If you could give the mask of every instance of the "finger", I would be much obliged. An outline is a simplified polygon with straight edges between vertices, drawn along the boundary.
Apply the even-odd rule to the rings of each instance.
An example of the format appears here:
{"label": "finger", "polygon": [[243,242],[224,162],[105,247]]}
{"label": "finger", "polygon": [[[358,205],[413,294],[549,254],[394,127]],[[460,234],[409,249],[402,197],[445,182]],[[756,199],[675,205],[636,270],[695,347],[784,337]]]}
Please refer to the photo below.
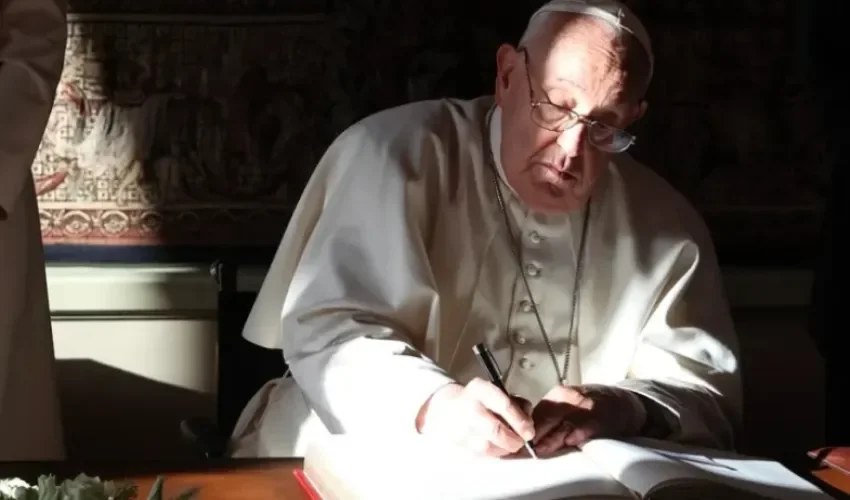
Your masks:
{"label": "finger", "polygon": [[561,450],[566,447],[566,440],[573,430],[573,425],[565,421],[550,432],[537,444],[535,446],[536,451],[542,456],[546,456],[551,455]]}
{"label": "finger", "polygon": [[593,399],[589,397],[579,388],[568,386],[559,386],[548,393],[543,399],[551,402],[566,404],[587,410],[591,410],[593,406]]}
{"label": "finger", "polygon": [[461,444],[465,448],[477,455],[500,458],[511,454],[510,451],[495,444],[485,437],[475,432],[471,432],[466,437]]}
{"label": "finger", "polygon": [[541,400],[532,412],[532,416],[535,426],[535,437],[533,441],[535,445],[541,442],[549,434],[556,430],[567,417],[569,410],[569,406],[554,402],[545,400]]}
{"label": "finger", "polygon": [[523,444],[521,438],[512,431],[507,424],[501,421],[499,417],[485,407],[473,397],[468,395],[464,398],[466,403],[465,418],[461,419],[466,423],[463,430],[459,429],[457,443],[475,454],[496,457],[500,457],[511,453],[513,449],[519,449]]}
{"label": "finger", "polygon": [[557,414],[551,414],[544,418],[539,418],[535,420],[536,424],[535,432],[535,436],[532,442],[536,445],[544,441],[547,437],[558,429],[563,419],[563,415]]}
{"label": "finger", "polygon": [[467,385],[470,394],[489,410],[503,418],[506,423],[520,436],[526,440],[532,440],[535,432],[533,422],[529,415],[523,411],[519,406],[514,403],[512,399],[493,384],[480,379],[475,379]]}
{"label": "finger", "polygon": [[598,420],[588,420],[579,425],[574,427],[570,433],[564,438],[564,445],[570,447],[574,447],[582,445],[601,434],[602,427]]}
{"label": "finger", "polygon": [[502,458],[510,455],[516,453],[516,451],[510,451],[500,447],[490,442],[485,442],[485,446],[484,448],[483,455],[490,457],[498,458]]}
{"label": "finger", "polygon": [[525,448],[522,448],[516,452],[501,457],[499,458],[507,459],[530,458],[530,456],[528,452]]}
{"label": "finger", "polygon": [[494,446],[503,450],[507,453],[512,453],[523,447],[524,443],[522,439],[506,422],[483,406],[479,406],[475,422],[476,424],[474,434],[481,439],[490,443]]}
{"label": "finger", "polygon": [[519,396],[513,395],[512,394],[511,398],[514,403],[527,415],[531,415],[533,411],[533,407],[532,403],[528,400]]}
{"label": "finger", "polygon": [[509,450],[495,444],[491,442],[486,442],[484,454],[489,457],[502,458],[517,453],[521,448],[514,450]]}

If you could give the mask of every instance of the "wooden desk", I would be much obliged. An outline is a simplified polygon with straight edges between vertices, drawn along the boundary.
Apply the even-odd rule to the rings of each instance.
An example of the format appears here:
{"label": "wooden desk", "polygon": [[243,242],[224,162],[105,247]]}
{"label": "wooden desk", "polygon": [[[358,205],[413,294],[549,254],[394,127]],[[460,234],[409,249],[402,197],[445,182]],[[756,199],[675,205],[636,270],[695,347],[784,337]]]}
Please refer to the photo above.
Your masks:
{"label": "wooden desk", "polygon": [[850,498],[850,476],[834,469],[828,468],[824,468],[824,469],[813,471],[812,474],[815,478],[821,481]]}
{"label": "wooden desk", "polygon": [[[200,488],[198,500],[309,500],[292,474],[293,469],[302,465],[301,459],[262,459],[257,460],[235,460],[164,463],[112,462],[108,463],[74,464],[64,462],[44,463],[0,463],[0,477],[19,477],[33,484],[40,475],[51,473],[62,479],[74,477],[82,472],[105,479],[133,480],[139,487],[140,498],[145,498],[157,476],[164,475],[166,499],[189,488]],[[837,470],[820,467],[811,460],[800,459],[798,463],[787,465],[793,470],[814,483],[839,500],[850,500],[850,477]]]}
{"label": "wooden desk", "polygon": [[846,495],[850,498],[850,447],[836,447],[832,448],[823,448],[819,450],[814,450],[808,453],[810,461],[809,469],[816,480],[822,481]]}

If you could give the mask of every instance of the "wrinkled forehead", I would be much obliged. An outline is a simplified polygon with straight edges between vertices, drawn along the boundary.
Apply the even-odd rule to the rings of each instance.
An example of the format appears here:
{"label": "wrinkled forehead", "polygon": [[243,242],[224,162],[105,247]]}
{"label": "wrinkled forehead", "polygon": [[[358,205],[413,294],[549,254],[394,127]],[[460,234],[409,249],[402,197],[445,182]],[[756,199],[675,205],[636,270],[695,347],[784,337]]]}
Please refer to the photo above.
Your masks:
{"label": "wrinkled forehead", "polygon": [[529,60],[533,65],[532,71],[551,99],[558,93],[569,93],[576,98],[580,97],[594,106],[608,106],[617,104],[623,93],[625,82],[624,62],[622,51],[617,50],[619,42],[617,30],[605,22],[582,16],[565,23],[553,33],[548,43],[529,53]]}

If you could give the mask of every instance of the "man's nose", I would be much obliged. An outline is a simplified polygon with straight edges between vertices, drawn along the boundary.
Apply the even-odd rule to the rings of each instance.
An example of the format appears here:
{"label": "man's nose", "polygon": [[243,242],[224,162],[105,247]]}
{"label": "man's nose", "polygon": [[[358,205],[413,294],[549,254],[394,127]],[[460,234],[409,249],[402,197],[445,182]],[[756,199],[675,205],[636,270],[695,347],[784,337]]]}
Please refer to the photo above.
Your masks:
{"label": "man's nose", "polygon": [[586,123],[579,122],[574,125],[562,131],[558,137],[557,142],[560,148],[566,153],[568,157],[575,157],[579,155],[583,149],[587,134],[586,133]]}

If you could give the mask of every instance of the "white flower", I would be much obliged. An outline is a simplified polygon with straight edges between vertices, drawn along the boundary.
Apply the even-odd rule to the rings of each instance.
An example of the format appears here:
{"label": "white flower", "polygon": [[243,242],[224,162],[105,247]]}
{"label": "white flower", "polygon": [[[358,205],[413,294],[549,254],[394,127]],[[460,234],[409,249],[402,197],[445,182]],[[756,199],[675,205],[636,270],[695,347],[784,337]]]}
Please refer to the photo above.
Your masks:
{"label": "white flower", "polygon": [[4,497],[17,498],[18,496],[18,490],[22,489],[25,490],[31,488],[31,485],[22,480],[17,478],[5,479],[0,480],[0,498]]}

